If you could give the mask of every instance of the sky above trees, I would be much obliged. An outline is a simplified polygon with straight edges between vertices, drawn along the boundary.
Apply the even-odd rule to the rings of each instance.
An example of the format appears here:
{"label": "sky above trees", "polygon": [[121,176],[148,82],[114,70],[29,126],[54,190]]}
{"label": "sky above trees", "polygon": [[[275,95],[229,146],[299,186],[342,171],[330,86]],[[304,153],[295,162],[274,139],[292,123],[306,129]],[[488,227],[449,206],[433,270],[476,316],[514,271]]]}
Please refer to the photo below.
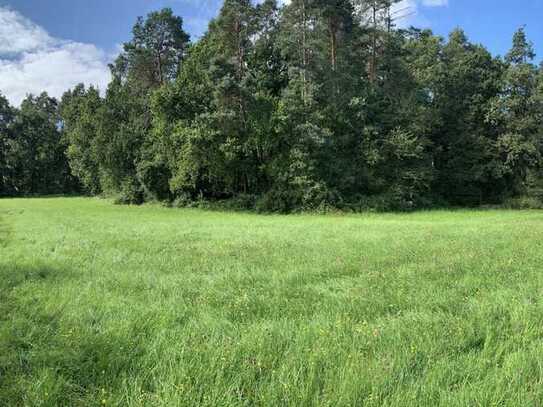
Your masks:
{"label": "sky above trees", "polygon": [[[45,90],[53,96],[60,96],[64,90],[80,82],[96,85],[103,90],[110,79],[107,63],[113,60],[120,50],[120,45],[130,37],[131,26],[136,17],[165,6],[170,7],[185,19],[185,27],[194,39],[202,35],[210,19],[216,15],[223,0],[96,0],[92,1],[72,0],[38,1],[34,0],[0,0],[0,90],[17,106],[27,93]],[[525,25],[528,36],[537,46],[536,53],[543,56],[543,29],[537,20],[543,13],[543,2],[536,0],[525,0],[514,2],[498,2],[490,0],[405,0],[397,8],[400,14],[408,14],[398,24],[430,28],[439,35],[445,35],[458,26],[462,27],[473,42],[482,43],[493,53],[503,55],[509,47],[512,34],[519,27]]]}
{"label": "sky above trees", "polygon": [[[396,10],[390,0],[294,0],[279,7],[276,0],[266,0],[256,6],[249,0],[227,0],[203,37],[191,43],[182,18],[166,7],[136,19],[131,37],[111,64],[111,78],[105,91],[81,84],[70,89],[59,99],[45,93],[24,98],[18,110],[0,96],[0,194],[9,196],[77,191],[114,197],[118,203],[139,204],[150,200],[177,206],[199,206],[219,202],[230,207],[278,212],[337,209],[356,210],[408,210],[441,206],[506,205],[510,207],[543,207],[543,66],[534,62],[535,53],[524,28],[516,30],[505,58],[495,56],[457,28],[445,39],[429,30],[395,28],[391,21]],[[9,42],[6,62],[18,66],[17,52],[45,69],[74,57],[72,73],[88,73],[94,61],[86,56],[102,52],[98,47],[79,42],[61,41],[20,17],[17,26],[32,35]],[[47,76],[42,78],[44,88],[49,85]]]}

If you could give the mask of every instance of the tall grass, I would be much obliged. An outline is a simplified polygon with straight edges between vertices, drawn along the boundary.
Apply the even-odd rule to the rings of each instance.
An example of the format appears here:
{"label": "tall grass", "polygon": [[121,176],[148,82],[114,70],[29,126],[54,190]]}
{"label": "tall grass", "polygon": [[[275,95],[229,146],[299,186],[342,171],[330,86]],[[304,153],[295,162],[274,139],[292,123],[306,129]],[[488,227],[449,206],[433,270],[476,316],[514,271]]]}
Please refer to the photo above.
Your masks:
{"label": "tall grass", "polygon": [[541,405],[543,401],[543,213],[535,211],[441,211],[401,215],[304,216],[268,216],[145,207],[120,207],[94,199],[0,200],[0,211],[12,230],[8,246],[0,246],[0,405],[5,406],[314,406],[392,406]]}

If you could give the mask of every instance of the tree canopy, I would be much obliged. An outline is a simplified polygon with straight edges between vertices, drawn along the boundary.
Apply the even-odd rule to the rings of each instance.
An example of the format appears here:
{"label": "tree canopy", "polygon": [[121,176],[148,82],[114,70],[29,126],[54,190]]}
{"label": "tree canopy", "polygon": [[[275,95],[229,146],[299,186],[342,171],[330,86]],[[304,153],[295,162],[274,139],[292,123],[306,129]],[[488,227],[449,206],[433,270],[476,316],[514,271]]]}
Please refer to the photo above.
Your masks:
{"label": "tree canopy", "polygon": [[227,0],[203,37],[192,43],[183,28],[183,20],[167,8],[137,19],[132,37],[111,67],[112,80],[105,92],[79,85],[57,101],[47,95],[29,96],[17,110],[0,97],[0,191],[1,195],[72,192],[115,195],[125,204],[156,200],[185,205],[204,200],[226,200],[242,207],[281,212],[329,208],[404,210],[440,205],[497,205],[522,196],[540,202],[543,197],[543,68],[534,64],[534,50],[522,27],[514,34],[511,50],[503,58],[492,55],[484,46],[472,43],[460,28],[444,39],[427,30],[396,28],[392,0],[293,0],[282,7],[274,0],[255,3],[248,0]]}

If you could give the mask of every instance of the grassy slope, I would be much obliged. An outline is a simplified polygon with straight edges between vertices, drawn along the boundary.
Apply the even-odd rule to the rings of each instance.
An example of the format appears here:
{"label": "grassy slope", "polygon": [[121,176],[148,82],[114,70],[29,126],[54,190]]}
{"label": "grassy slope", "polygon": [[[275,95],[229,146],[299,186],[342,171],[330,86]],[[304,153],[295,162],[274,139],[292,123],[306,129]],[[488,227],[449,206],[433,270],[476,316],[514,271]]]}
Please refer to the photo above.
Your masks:
{"label": "grassy slope", "polygon": [[0,244],[0,405],[120,405],[124,406],[243,405],[369,405],[427,406],[504,405],[541,405],[543,401],[543,212],[434,212],[403,215],[325,216],[264,216],[144,207],[117,207],[101,200],[71,199],[0,200],[0,214],[5,222],[0,239],[8,237],[8,244]]}

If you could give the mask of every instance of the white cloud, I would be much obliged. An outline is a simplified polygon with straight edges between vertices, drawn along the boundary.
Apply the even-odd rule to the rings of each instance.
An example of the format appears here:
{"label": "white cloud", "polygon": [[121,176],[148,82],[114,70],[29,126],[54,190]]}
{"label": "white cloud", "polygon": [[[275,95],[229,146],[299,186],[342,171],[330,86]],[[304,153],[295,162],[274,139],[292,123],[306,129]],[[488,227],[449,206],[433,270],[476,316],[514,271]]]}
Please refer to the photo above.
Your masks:
{"label": "white cloud", "polygon": [[[59,97],[68,89],[81,82],[94,85],[104,91],[110,79],[110,74],[107,66],[110,56],[94,45],[65,40],[53,37],[44,29],[14,10],[0,6],[0,92],[6,96],[12,104],[18,105],[28,93],[38,94],[45,90],[52,96]],[[430,26],[430,22],[424,17],[423,7],[442,7],[448,5],[448,0],[403,0],[393,6],[396,19],[396,24],[401,27],[412,25],[426,27]],[[216,11],[217,5],[216,0],[179,0],[198,4],[205,17],[187,19],[187,24],[195,31],[204,32],[207,20],[207,16],[212,10]],[[288,4],[290,0],[279,0],[280,4]]]}
{"label": "white cloud", "polygon": [[68,89],[82,82],[88,85],[95,85],[101,89],[105,89],[110,79],[110,74],[107,65],[108,55],[94,45],[68,41],[52,37],[41,27],[37,25],[17,12],[0,6],[0,92],[6,96],[12,104],[19,105],[27,94],[38,94],[44,91],[55,97],[59,97]]}

